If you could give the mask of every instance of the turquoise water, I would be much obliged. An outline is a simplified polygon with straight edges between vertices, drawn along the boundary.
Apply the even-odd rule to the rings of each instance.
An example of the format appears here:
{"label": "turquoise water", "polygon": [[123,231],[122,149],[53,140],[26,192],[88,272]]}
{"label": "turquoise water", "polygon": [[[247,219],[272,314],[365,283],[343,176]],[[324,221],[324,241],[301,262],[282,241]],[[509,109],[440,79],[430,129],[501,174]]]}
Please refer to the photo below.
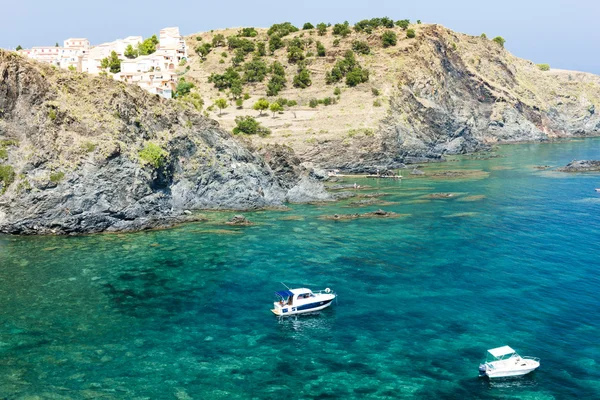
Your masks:
{"label": "turquoise water", "polygon": [[[0,237],[0,398],[198,399],[394,398],[519,399],[600,398],[599,292],[600,216],[600,174],[574,175],[532,168],[536,165],[560,166],[574,159],[600,159],[600,139],[550,144],[531,144],[500,147],[493,158],[480,160],[466,157],[430,169],[478,170],[466,179],[413,178],[398,182],[357,180],[360,194],[386,193],[380,203],[358,208],[350,206],[357,198],[326,205],[292,205],[291,210],[245,213],[257,225],[233,228],[222,224],[231,214],[207,213],[210,221],[161,231],[76,237]],[[294,287],[333,288],[339,293],[338,303],[316,315],[278,320],[269,310],[275,290],[283,289],[280,280]],[[509,344],[525,355],[541,357],[541,369],[524,378],[491,382],[477,377],[477,367],[488,348]],[[380,208],[406,215],[394,219],[322,220],[324,214],[366,212]],[[456,195],[438,200],[429,195],[450,192]]]}

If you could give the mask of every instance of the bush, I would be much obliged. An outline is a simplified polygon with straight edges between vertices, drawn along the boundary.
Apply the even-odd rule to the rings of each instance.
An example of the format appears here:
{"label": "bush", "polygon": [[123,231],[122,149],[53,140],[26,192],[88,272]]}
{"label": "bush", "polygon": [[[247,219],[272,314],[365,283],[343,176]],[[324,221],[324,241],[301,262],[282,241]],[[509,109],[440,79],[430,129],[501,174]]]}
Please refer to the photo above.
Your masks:
{"label": "bush", "polygon": [[252,117],[248,116],[243,117],[239,116],[235,118],[236,125],[233,129],[233,134],[246,134],[250,135],[257,134],[260,136],[265,136],[271,133],[271,131],[265,127],[261,126],[259,122]]}
{"label": "bush", "polygon": [[295,87],[304,89],[312,84],[312,82],[310,78],[310,73],[306,68],[302,68],[299,72],[293,79],[293,86]]}
{"label": "bush", "polygon": [[230,88],[238,82],[241,82],[240,74],[231,67],[229,67],[224,74],[219,75],[214,73],[211,74],[208,79],[208,83],[213,83],[215,87],[220,90]]}
{"label": "bush", "polygon": [[487,39],[487,35],[484,33],[483,33],[479,36],[482,38]]}
{"label": "bush", "polygon": [[234,56],[231,61],[233,66],[238,66],[245,61],[245,58],[246,54],[243,49],[236,49],[234,53]]}
{"label": "bush", "polygon": [[372,33],[373,30],[380,27],[393,28],[394,26],[394,21],[387,17],[381,18],[373,18],[369,20],[362,20],[355,24],[354,28],[358,33],[363,31],[367,33]]}
{"label": "bush", "polygon": [[537,64],[537,67],[542,71],[549,71],[550,69],[550,65],[548,64]]}
{"label": "bush", "polygon": [[15,173],[13,167],[9,165],[0,165],[0,180],[3,184],[3,186],[2,193],[6,192],[7,188],[14,182],[15,177]]}
{"label": "bush", "polygon": [[283,107],[287,105],[288,104],[288,100],[285,98],[281,97],[276,100],[276,103]]}
{"label": "bush", "polygon": [[303,25],[303,30],[315,29],[314,28],[314,26],[309,22],[308,22]]}
{"label": "bush", "polygon": [[159,168],[163,165],[165,161],[166,153],[161,147],[152,142],[147,142],[144,148],[138,152],[140,158],[143,162],[152,166],[155,168]]}
{"label": "bush", "polygon": [[238,109],[242,109],[243,108],[243,104],[244,100],[241,98],[237,98],[239,99],[236,99],[235,103]]}
{"label": "bush", "polygon": [[210,52],[212,48],[211,44],[207,43],[203,43],[203,44],[196,47],[195,49],[196,53],[202,57],[204,60],[206,57]]}
{"label": "bush", "polygon": [[333,42],[333,46],[335,47],[339,47],[340,43],[340,40],[339,39],[335,39]]}
{"label": "bush", "polygon": [[60,171],[59,172],[55,172],[50,174],[50,181],[54,183],[58,183],[59,182],[63,179],[65,175],[64,172]]}
{"label": "bush", "polygon": [[231,50],[239,49],[243,50],[243,52],[247,54],[255,51],[255,46],[254,42],[248,39],[242,38],[237,37],[239,36],[230,36],[227,40],[228,48]]}
{"label": "bush", "polygon": [[408,19],[403,19],[405,20],[400,20],[396,21],[396,26],[400,27],[401,29],[406,30],[410,24],[410,20]]}
{"label": "bush", "polygon": [[504,47],[505,41],[506,40],[502,37],[498,36],[492,39],[492,40],[498,44],[502,47]]}
{"label": "bush", "polygon": [[336,87],[333,92],[333,94],[337,96],[341,95],[341,89],[338,87]]}
{"label": "bush", "polygon": [[270,110],[273,114],[273,118],[274,118],[276,113],[279,112],[283,111],[283,107],[277,102],[275,102],[270,104]]}
{"label": "bush", "polygon": [[245,64],[243,68],[244,69],[243,82],[262,82],[265,78],[268,72],[268,68],[265,62],[259,57],[255,57],[252,61]]}
{"label": "bush", "polygon": [[317,99],[312,98],[312,99],[309,100],[309,106],[312,108],[316,108],[318,105],[319,104]]}
{"label": "bush", "polygon": [[215,34],[217,35],[213,36],[212,42],[212,46],[215,47],[220,47],[225,45],[225,38],[223,34]]}
{"label": "bush", "polygon": [[323,99],[322,104],[325,104],[323,105],[328,106],[332,104],[333,103],[333,99],[331,97],[327,97]]}
{"label": "bush", "polygon": [[357,40],[354,40],[352,44],[352,49],[356,52],[360,54],[364,54],[365,55],[370,53],[370,49],[369,45],[365,42]]}
{"label": "bush", "polygon": [[326,24],[321,22],[322,23],[317,24],[316,28],[317,28],[318,33],[320,36],[324,36],[325,35],[327,30],[327,26]]}
{"label": "bush", "polygon": [[255,37],[259,34],[258,33],[254,27],[250,27],[248,28],[243,28],[238,32],[238,36],[243,37]]}
{"label": "bush", "polygon": [[326,55],[326,49],[324,45],[320,42],[318,42],[316,43],[317,51],[317,55],[320,57],[325,57]]}
{"label": "bush", "polygon": [[288,43],[288,62],[291,63],[295,63],[304,59],[305,57],[302,47],[302,44],[299,39],[295,39]]}
{"label": "bush", "polygon": [[416,35],[414,30],[412,29],[408,29],[406,33],[407,38],[415,38]]}
{"label": "bush", "polygon": [[194,83],[188,82],[184,79],[186,78],[180,78],[180,79],[176,88],[175,92],[174,97],[180,97],[184,96],[189,93],[190,93],[191,89],[195,87]]}
{"label": "bush", "polygon": [[250,97],[249,93],[244,93],[243,99],[246,100],[250,99]]}
{"label": "bush", "polygon": [[378,99],[377,99],[373,102],[373,106],[376,107],[380,107],[382,105],[380,100]]}
{"label": "bush", "polygon": [[292,107],[297,105],[298,104],[296,100],[288,100],[287,105],[288,107]]}
{"label": "bush", "polygon": [[280,36],[276,35],[274,35],[269,38],[269,49],[271,53],[273,53],[278,49],[279,49],[285,46]]}
{"label": "bush", "polygon": [[271,36],[276,35],[280,37],[283,37],[291,33],[299,31],[300,30],[289,22],[283,22],[285,23],[276,24],[272,25],[267,32],[267,35],[271,37]]}
{"label": "bush", "polygon": [[228,103],[226,99],[222,98],[218,98],[220,99],[215,100],[214,106],[215,104],[219,109],[220,110],[219,115],[221,115],[222,110],[228,107]]}
{"label": "bush", "polygon": [[334,35],[338,35],[344,37],[348,36],[351,32],[348,21],[344,21],[344,23],[342,24],[335,24],[333,28],[333,33]]}
{"label": "bush", "polygon": [[266,56],[266,46],[265,42],[258,42],[256,45],[257,48],[256,53],[259,56]]}
{"label": "bush", "polygon": [[200,36],[196,36],[196,41],[201,41],[204,39]]}
{"label": "bush", "polygon": [[397,36],[395,32],[388,30],[383,33],[382,38],[382,43],[384,48],[390,47],[391,46],[395,46],[397,43]]}
{"label": "bush", "polygon": [[348,73],[346,77],[346,84],[351,87],[355,86],[361,83],[367,82],[369,79],[369,71],[358,66]]}
{"label": "bush", "polygon": [[375,96],[379,96],[380,95],[380,91],[376,88],[373,87],[371,90],[372,90],[372,94]]}

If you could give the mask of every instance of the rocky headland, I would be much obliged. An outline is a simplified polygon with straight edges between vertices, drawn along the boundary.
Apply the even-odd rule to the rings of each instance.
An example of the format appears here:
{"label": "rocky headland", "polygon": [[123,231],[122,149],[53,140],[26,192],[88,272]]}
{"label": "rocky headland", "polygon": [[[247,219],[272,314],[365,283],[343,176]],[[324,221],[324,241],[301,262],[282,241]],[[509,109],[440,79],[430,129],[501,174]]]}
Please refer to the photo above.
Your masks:
{"label": "rocky headland", "polygon": [[181,102],[162,99],[132,85],[116,82],[106,77],[93,77],[28,61],[16,54],[0,50],[0,232],[16,234],[69,234],[147,229],[195,219],[189,210],[206,209],[250,209],[280,205],[287,201],[301,202],[330,199],[321,183],[295,159],[288,160],[289,152],[282,146],[275,148],[267,160],[219,127],[218,123],[205,117],[193,107]]}
{"label": "rocky headland", "polygon": [[558,171],[567,172],[591,172],[600,171],[600,160],[574,160],[565,166],[557,169]]}

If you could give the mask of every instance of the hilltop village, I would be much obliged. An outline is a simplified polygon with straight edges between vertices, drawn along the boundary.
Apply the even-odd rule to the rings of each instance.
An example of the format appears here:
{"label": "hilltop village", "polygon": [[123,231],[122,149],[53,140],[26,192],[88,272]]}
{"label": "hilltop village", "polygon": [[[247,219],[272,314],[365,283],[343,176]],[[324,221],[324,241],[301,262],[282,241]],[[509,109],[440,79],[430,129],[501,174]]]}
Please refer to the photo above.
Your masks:
{"label": "hilltop village", "polygon": [[[177,79],[176,67],[188,57],[187,46],[177,27],[171,27],[160,30],[159,37],[155,35],[150,38],[145,39],[141,36],[133,36],[93,46],[87,38],[71,38],[64,40],[63,46],[37,46],[30,49],[19,49],[18,53],[29,58],[61,68],[82,72],[86,72],[93,75],[107,74],[107,69],[113,74],[114,79],[136,84],[148,92],[167,98],[171,98],[176,85]],[[111,68],[115,62],[120,63],[120,70]]]}

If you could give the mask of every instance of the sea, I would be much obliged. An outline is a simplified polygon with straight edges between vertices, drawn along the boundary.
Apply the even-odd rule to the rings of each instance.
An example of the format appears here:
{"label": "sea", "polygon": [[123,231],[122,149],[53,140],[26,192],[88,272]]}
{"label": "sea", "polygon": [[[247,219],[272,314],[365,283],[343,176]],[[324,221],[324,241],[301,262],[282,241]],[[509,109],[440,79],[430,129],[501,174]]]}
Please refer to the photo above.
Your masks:
{"label": "sea", "polygon": [[[37,237],[0,236],[0,399],[530,399],[600,399],[600,192],[600,173],[562,173],[555,169],[575,159],[600,159],[600,139],[579,139],[560,142],[499,146],[491,152],[448,158],[447,162],[422,166],[423,176],[402,169],[403,180],[348,178],[331,184],[333,190],[352,197],[334,203],[292,204],[286,209],[244,212],[252,226],[231,226],[223,223],[239,212],[204,212],[207,221],[162,230],[133,233]],[[271,313],[275,292],[284,287],[334,290],[339,296],[332,306],[316,314],[279,318]],[[485,359],[487,349],[508,345],[524,356],[540,357],[542,365],[535,372],[520,378],[491,380],[478,377],[478,365]],[[397,213],[392,217],[326,218],[333,215],[364,214],[380,209]]]}

